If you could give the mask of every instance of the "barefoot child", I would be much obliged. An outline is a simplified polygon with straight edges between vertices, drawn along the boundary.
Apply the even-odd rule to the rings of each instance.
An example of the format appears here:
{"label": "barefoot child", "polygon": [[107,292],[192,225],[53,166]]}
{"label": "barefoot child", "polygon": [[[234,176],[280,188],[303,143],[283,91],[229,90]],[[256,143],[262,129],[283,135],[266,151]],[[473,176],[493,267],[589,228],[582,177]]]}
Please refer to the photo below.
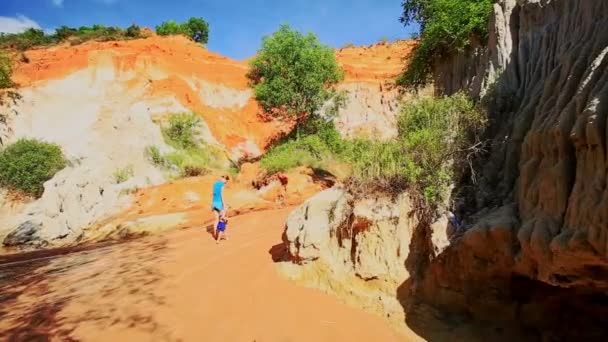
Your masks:
{"label": "barefoot child", "polygon": [[228,219],[224,216],[223,215],[218,223],[217,230],[218,232],[216,240],[216,243],[219,243],[220,239],[222,239],[227,240],[226,233],[226,228],[228,220],[226,220]]}
{"label": "barefoot child", "polygon": [[225,205],[222,193],[222,190],[224,186],[229,179],[228,175],[223,175],[218,181],[214,183],[213,187],[212,196],[212,211],[214,214],[213,236],[217,239],[218,231],[217,231],[220,219],[226,217],[226,212],[227,206]]}

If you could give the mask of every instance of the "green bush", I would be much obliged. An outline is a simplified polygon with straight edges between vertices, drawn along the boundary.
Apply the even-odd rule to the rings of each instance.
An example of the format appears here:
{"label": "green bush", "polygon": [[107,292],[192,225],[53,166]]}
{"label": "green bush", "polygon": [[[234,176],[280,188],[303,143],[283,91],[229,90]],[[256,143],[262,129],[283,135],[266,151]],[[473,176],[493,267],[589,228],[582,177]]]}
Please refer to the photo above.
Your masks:
{"label": "green bush", "polygon": [[40,197],[44,190],[43,184],[52,178],[55,174],[66,166],[66,162],[63,156],[61,149],[58,145],[44,142],[32,139],[20,139],[0,152],[0,185],[6,188],[19,191],[36,197]]}
{"label": "green bush", "polygon": [[200,118],[195,114],[191,113],[179,113],[170,115],[168,125],[162,128],[163,137],[166,143],[174,148],[173,152],[162,155],[157,146],[148,146],[145,152],[151,162],[158,166],[174,170],[178,172],[180,177],[190,177],[204,175],[213,169],[224,170],[229,166],[224,162],[228,159],[224,151],[216,147],[205,144],[205,143],[196,137],[196,130],[201,122]]}
{"label": "green bush", "polygon": [[157,34],[162,36],[173,35],[185,34],[186,33],[182,30],[182,26],[175,21],[174,20],[171,20],[163,22],[155,28]]}
{"label": "green bush", "polygon": [[141,37],[141,30],[139,26],[134,24],[127,28],[125,32],[125,36],[132,38],[137,38]]}
{"label": "green bush", "polygon": [[398,126],[399,136],[403,144],[410,166],[405,174],[406,180],[411,184],[416,184],[427,200],[431,202],[437,201],[442,191],[458,176],[457,171],[463,170],[468,156],[477,152],[475,148],[480,141],[480,134],[486,124],[486,118],[482,111],[478,110],[472,102],[463,94],[457,94],[449,97],[423,99],[409,106],[405,106],[398,120]]}
{"label": "green bush", "polygon": [[55,35],[60,41],[65,40],[73,36],[77,35],[79,31],[77,29],[69,27],[64,25],[60,27],[55,30]]}
{"label": "green bush", "polygon": [[168,127],[163,128],[163,133],[168,143],[174,147],[185,149],[196,147],[199,143],[196,138],[196,130],[201,122],[200,118],[194,113],[179,113],[177,114],[172,114],[169,119],[169,123]]}
{"label": "green bush", "polygon": [[113,174],[116,183],[118,184],[122,183],[126,181],[134,175],[133,167],[129,165],[123,168],[115,170]]}
{"label": "green bush", "polygon": [[397,83],[402,86],[411,86],[417,88],[427,84],[432,70],[433,63],[469,46],[472,36],[482,41],[487,40],[489,18],[492,12],[493,0],[405,0],[402,2],[403,14],[401,21],[406,25],[417,21],[420,25],[420,44],[416,47],[410,60],[403,74],[398,77]]}
{"label": "green bush", "polygon": [[146,154],[151,162],[155,165],[158,166],[164,166],[166,162],[159,149],[157,146],[147,146],[145,150]]}
{"label": "green bush", "polygon": [[94,25],[92,26],[83,26],[76,29],[66,26],[62,26],[56,29],[54,34],[45,34],[42,30],[30,28],[21,33],[8,34],[4,33],[0,33],[0,48],[5,49],[17,49],[23,51],[38,46],[45,46],[57,44],[68,40],[72,46],[92,40],[104,41],[133,39],[142,37],[140,28],[135,25],[130,26],[126,31],[118,27],[109,27],[102,25]]}
{"label": "green bush", "polygon": [[340,160],[344,151],[344,142],[335,128],[332,123],[327,123],[319,125],[317,131],[306,131],[311,132],[297,139],[293,136],[282,143],[274,147],[264,155],[260,161],[261,167],[272,173],[285,171],[300,166],[310,166],[328,171],[332,168],[331,164]]}
{"label": "green bush", "polygon": [[458,94],[450,97],[424,99],[405,105],[398,119],[398,137],[386,142],[364,139],[344,140],[330,122],[322,126],[317,132],[308,134],[298,139],[289,139],[271,149],[261,158],[261,166],[270,173],[285,171],[298,166],[308,166],[325,170],[331,172],[333,165],[346,163],[352,183],[364,187],[372,187],[397,193],[408,187],[431,205],[437,204],[449,184],[459,175],[458,170],[466,170],[468,157],[476,152],[480,141],[479,136],[486,122],[485,117],[465,95]]}
{"label": "green bush", "polygon": [[206,174],[209,169],[213,168],[213,161],[207,148],[201,147],[196,148],[180,149],[167,154],[164,158],[166,159],[168,164],[173,166],[178,169],[180,177],[191,177]]}
{"label": "green bush", "polygon": [[343,78],[343,73],[337,64],[334,51],[331,47],[321,44],[315,35],[311,33],[304,35],[297,31],[293,30],[287,25],[281,25],[279,29],[271,35],[263,38],[262,46],[257,55],[250,63],[251,67],[248,76],[256,98],[267,113],[278,115],[297,115],[301,120],[314,115],[324,102],[331,98],[333,94],[330,88]]}
{"label": "green bush", "polygon": [[181,24],[172,20],[166,21],[157,26],[156,27],[156,33],[163,36],[172,35],[184,35],[201,44],[207,44],[208,41],[209,29],[208,23],[202,18],[191,17],[187,22]]}
{"label": "green bush", "polygon": [[7,54],[0,50],[0,89],[4,88],[8,88],[12,87],[13,83],[11,78],[12,76],[12,62],[11,58]]}
{"label": "green bush", "polygon": [[208,23],[202,18],[198,18],[192,17],[187,22],[182,24],[183,29],[188,35],[191,38],[196,42],[203,44],[207,44],[208,41],[209,29]]}

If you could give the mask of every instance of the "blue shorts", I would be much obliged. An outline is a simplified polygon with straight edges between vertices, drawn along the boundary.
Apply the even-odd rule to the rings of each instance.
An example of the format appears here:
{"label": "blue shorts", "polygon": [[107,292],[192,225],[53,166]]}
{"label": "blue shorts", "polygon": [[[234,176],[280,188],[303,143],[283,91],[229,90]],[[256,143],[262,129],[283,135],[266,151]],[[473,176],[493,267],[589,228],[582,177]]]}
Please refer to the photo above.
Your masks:
{"label": "blue shorts", "polygon": [[226,227],[226,222],[224,221],[220,221],[218,224],[217,229],[218,231],[223,232],[225,231]]}

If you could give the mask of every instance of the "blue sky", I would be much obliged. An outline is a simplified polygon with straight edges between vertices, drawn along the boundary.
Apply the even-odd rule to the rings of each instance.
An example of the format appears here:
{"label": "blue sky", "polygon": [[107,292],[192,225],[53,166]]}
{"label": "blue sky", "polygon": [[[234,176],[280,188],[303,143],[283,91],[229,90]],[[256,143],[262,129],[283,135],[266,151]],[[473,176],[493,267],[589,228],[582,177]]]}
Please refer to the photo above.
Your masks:
{"label": "blue sky", "polygon": [[178,21],[184,21],[193,16],[202,17],[210,23],[209,49],[233,58],[242,59],[254,55],[258,48],[263,35],[272,33],[282,23],[287,23],[298,30],[315,32],[323,43],[336,47],[340,47],[351,42],[357,45],[368,45],[384,37],[391,40],[410,37],[411,33],[416,31],[417,27],[403,27],[399,20],[401,0],[220,0],[14,0],[0,0],[0,31],[17,31],[29,26],[51,30],[61,25],[76,27],[84,25],[100,24],[125,27],[133,23],[151,28],[163,21],[171,19]]}

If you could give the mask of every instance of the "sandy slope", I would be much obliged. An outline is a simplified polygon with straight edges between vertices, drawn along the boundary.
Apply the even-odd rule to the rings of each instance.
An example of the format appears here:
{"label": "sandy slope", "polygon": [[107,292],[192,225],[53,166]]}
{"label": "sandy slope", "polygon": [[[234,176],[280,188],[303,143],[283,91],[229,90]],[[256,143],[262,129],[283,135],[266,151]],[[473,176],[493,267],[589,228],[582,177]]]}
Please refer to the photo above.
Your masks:
{"label": "sandy slope", "polygon": [[217,245],[203,228],[176,231],[166,235],[156,236],[61,257],[0,268],[1,273],[10,276],[0,280],[0,293],[4,294],[0,300],[0,339],[22,340],[42,335],[59,340],[112,341],[392,341],[405,339],[393,332],[382,318],[343,305],[336,299],[318,291],[298,286],[280,277],[272,260],[281,253],[277,247],[285,219],[290,209],[259,212],[234,218],[229,224],[230,240]]}

